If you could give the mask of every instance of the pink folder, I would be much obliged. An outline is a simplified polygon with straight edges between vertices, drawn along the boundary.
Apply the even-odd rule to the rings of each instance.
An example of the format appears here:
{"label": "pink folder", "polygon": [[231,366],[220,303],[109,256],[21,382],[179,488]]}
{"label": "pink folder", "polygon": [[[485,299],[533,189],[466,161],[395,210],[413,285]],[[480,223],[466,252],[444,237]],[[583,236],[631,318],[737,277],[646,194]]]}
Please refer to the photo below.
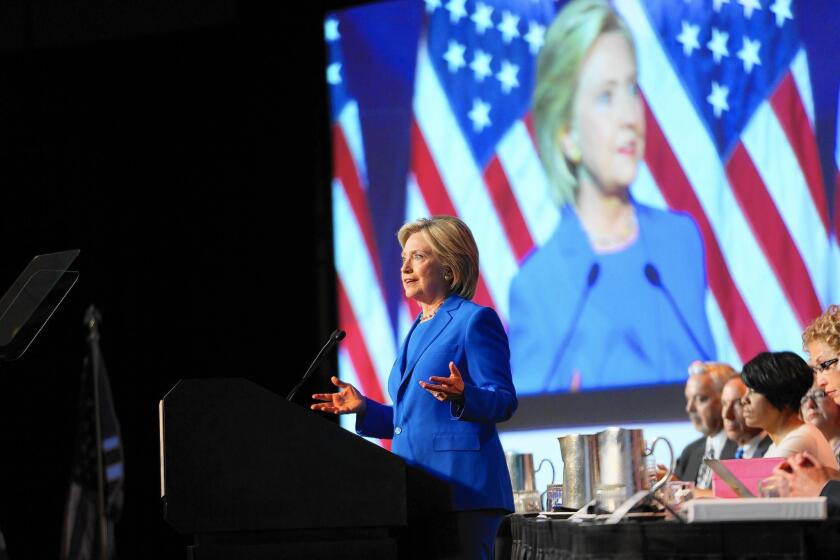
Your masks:
{"label": "pink folder", "polygon": [[[760,481],[772,475],[773,469],[785,459],[778,458],[738,459],[721,460],[721,463],[727,467],[755,496],[759,497],[758,485]],[[712,486],[714,496],[718,498],[734,498],[738,497],[732,489],[713,471]]]}

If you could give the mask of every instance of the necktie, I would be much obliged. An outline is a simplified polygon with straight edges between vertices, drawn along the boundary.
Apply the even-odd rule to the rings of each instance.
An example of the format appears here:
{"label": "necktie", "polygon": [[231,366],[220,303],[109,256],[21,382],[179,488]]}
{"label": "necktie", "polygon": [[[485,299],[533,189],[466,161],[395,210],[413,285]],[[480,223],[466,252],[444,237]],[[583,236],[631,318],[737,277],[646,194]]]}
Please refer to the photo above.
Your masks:
{"label": "necktie", "polygon": [[740,446],[739,446],[735,454],[735,459],[740,459],[744,458],[744,448]]}
{"label": "necktie", "polygon": [[[711,470],[702,460],[698,470],[696,481],[696,488],[711,488]],[[714,451],[711,444],[711,439],[707,437],[705,451],[703,459],[714,459]]]}

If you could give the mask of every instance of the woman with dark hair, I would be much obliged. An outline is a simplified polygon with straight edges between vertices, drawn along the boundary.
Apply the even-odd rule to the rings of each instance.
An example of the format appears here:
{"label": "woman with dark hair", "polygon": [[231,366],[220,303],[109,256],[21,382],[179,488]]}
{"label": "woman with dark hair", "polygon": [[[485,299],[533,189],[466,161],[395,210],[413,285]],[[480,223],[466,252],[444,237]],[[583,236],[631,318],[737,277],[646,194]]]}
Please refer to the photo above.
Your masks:
{"label": "woman with dark hair", "polygon": [[789,457],[794,454],[807,451],[824,465],[837,467],[837,463],[830,446],[821,432],[814,426],[804,423],[799,415],[800,401],[812,386],[814,375],[812,369],[801,357],[791,352],[762,352],[744,365],[741,377],[748,389],[742,400],[743,413],[746,424],[751,427],[759,427],[767,431],[773,442],[764,457]]}

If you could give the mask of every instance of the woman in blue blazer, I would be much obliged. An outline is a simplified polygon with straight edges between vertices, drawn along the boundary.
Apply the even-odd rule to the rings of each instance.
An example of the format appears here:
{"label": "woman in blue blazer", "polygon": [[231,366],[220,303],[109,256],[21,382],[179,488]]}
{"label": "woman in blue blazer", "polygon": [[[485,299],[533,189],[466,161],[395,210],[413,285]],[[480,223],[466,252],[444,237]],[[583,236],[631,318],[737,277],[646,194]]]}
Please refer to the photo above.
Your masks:
{"label": "woman in blue blazer", "polygon": [[492,558],[494,539],[504,513],[514,510],[509,474],[495,424],[510,418],[516,409],[517,401],[510,371],[510,358],[506,334],[495,311],[469,301],[474,294],[478,278],[478,251],[471,232],[461,220],[449,216],[438,216],[407,223],[399,230],[398,237],[403,248],[401,274],[405,296],[416,300],[422,309],[403,343],[389,377],[388,390],[394,405],[385,405],[362,396],[356,388],[333,377],[339,392],[312,395],[318,402],[311,408],[337,414],[357,413],[356,430],[362,435],[381,438],[393,438],[393,451],[409,462],[449,482],[452,487],[452,504],[463,558]]}
{"label": "woman in blue blazer", "polygon": [[574,0],[566,5],[549,28],[539,58],[533,106],[534,123],[541,158],[553,194],[561,210],[561,220],[551,239],[523,262],[510,290],[510,335],[513,372],[519,394],[528,394],[683,381],[686,366],[694,360],[712,361],[716,353],[705,310],[706,285],[702,237],[690,216],[637,204],[630,196],[629,186],[635,180],[645,147],[645,111],[638,85],[635,46],[629,28],[606,0]]}

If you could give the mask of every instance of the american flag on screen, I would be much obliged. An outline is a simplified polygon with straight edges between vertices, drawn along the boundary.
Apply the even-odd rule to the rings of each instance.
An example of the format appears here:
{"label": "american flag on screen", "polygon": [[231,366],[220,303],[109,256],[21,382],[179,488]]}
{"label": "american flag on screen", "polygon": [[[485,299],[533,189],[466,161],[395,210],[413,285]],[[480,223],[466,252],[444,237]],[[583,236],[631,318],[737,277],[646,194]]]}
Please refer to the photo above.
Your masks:
{"label": "american flag on screen", "polygon": [[[325,21],[325,37],[328,47],[327,81],[330,87],[332,130],[333,170],[332,192],[334,239],[334,257],[337,275],[337,302],[340,328],[348,334],[339,350],[339,373],[343,380],[354,384],[367,396],[380,402],[387,402],[387,377],[396,356],[395,332],[386,308],[381,266],[373,231],[373,223],[368,200],[368,185],[358,103],[350,94],[346,85],[338,19],[331,17]],[[390,440],[382,440],[383,446],[390,448]]]}
{"label": "american flag on screen", "polygon": [[[808,62],[797,32],[797,6],[790,0],[617,0],[614,5],[634,33],[647,123],[647,153],[631,192],[640,203],[688,212],[695,219],[704,240],[708,281],[707,310],[720,360],[739,365],[764,349],[800,349],[800,331],[831,302],[831,252],[829,212],[814,133],[814,116]],[[480,249],[482,273],[475,301],[495,308],[504,322],[508,319],[508,290],[523,258],[549,238],[559,220],[535,146],[530,111],[536,62],[547,29],[560,6],[551,1],[425,0],[425,23],[417,49],[411,132],[411,163],[405,188],[404,219],[437,214],[459,215],[471,226]],[[335,174],[333,188],[336,231],[347,226],[351,234],[336,240],[341,328],[360,335],[342,358],[341,367],[364,386],[384,386],[399,342],[417,309],[404,302],[395,325],[388,312],[365,193],[364,152],[352,102],[346,95],[342,112],[334,112]],[[329,19],[327,37],[335,58],[339,42],[329,40]]]}

